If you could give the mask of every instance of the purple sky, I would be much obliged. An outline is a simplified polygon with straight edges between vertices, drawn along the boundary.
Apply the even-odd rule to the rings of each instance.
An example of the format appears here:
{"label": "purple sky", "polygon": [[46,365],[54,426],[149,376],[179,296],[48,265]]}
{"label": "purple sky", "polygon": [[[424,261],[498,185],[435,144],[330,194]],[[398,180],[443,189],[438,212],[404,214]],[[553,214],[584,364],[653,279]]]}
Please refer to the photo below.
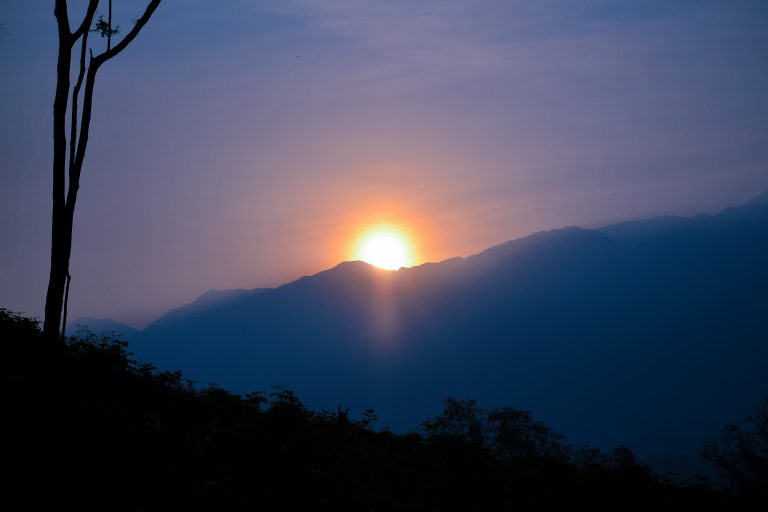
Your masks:
{"label": "purple sky", "polygon": [[[93,125],[76,213],[70,316],[105,316],[139,326],[209,289],[273,286],[346,260],[361,229],[380,223],[398,224],[413,238],[419,263],[466,255],[537,230],[576,224],[588,227],[659,214],[713,213],[768,190],[768,4],[763,1],[424,1],[302,0],[246,1],[165,0],[134,44],[100,70],[96,85]],[[52,1],[5,0],[0,8],[0,21],[8,30],[0,46],[0,306],[41,316],[49,264],[52,108],[57,44]],[[140,0],[114,0],[116,22],[126,28],[145,6]],[[74,2],[69,17],[77,19],[85,2]],[[93,35],[97,50],[104,42]]]}

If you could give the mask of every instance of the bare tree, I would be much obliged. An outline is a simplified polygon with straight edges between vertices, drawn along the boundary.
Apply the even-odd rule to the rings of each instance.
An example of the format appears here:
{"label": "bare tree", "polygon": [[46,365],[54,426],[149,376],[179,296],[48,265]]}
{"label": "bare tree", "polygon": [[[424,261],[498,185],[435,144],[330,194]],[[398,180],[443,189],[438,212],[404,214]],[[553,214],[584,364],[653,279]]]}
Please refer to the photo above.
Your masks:
{"label": "bare tree", "polygon": [[[50,274],[45,307],[44,334],[47,340],[54,342],[60,337],[60,326],[63,334],[62,311],[65,301],[65,290],[68,286],[74,212],[89,134],[94,85],[97,72],[102,65],[120,53],[135,39],[159,5],[161,0],[150,0],[146,9],[123,39],[112,47],[110,38],[115,32],[111,26],[111,0],[109,21],[106,30],[108,41],[108,49],[94,57],[92,49],[87,60],[88,36],[100,0],[90,0],[83,20],[75,31],[71,31],[66,0],[56,0],[54,12],[58,27],[59,45],[57,68],[57,81],[54,100],[53,125],[54,150],[53,155],[53,198],[51,259]],[[80,40],[80,55],[78,77],[73,89],[70,80],[70,70],[72,62],[72,51]],[[67,147],[66,121],[70,92],[71,96],[69,151]],[[85,87],[82,94],[82,109],[77,109],[83,83]]]}

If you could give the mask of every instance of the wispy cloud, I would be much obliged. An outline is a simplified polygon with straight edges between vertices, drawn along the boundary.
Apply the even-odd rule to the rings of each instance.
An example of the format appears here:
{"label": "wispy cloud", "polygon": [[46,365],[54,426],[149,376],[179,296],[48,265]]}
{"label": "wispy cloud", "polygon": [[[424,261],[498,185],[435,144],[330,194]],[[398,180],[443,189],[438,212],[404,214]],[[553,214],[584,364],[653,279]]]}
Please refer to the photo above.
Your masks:
{"label": "wispy cloud", "polygon": [[393,85],[427,85],[453,78],[480,73],[491,74],[503,72],[509,68],[508,46],[494,41],[479,27],[484,21],[472,8],[472,2],[461,0],[410,2],[365,2],[342,0],[315,2],[307,0],[273,3],[274,9],[301,14],[314,29],[338,38],[344,49],[338,65],[355,68],[346,77],[361,81],[368,85],[377,83],[389,87]]}
{"label": "wispy cloud", "polygon": [[[638,18],[621,15],[628,8],[601,2],[546,2],[442,0],[402,1],[312,0],[282,0],[268,4],[270,9],[300,17],[315,30],[338,39],[339,45],[331,71],[323,60],[326,72],[342,78],[345,85],[392,92],[411,87],[424,88],[463,78],[508,79],[539,84],[540,75],[589,74],[610,72],[612,67],[626,67],[633,60],[641,60],[654,45],[676,35],[677,25],[664,26],[666,19],[683,16],[693,8],[666,8],[663,4],[647,9],[649,15]],[[331,51],[326,46],[319,51]]]}

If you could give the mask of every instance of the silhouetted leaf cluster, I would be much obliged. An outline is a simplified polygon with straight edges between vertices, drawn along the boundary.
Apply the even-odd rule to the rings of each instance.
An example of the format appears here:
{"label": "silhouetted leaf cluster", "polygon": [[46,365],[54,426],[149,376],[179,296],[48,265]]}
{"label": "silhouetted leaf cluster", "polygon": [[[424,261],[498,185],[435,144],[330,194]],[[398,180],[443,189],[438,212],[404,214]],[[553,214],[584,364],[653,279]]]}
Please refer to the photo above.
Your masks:
{"label": "silhouetted leaf cluster", "polygon": [[111,28],[108,22],[103,19],[103,15],[99,15],[99,16],[93,27],[90,31],[95,32],[100,34],[102,38],[120,33],[120,26],[118,25]]}
{"label": "silhouetted leaf cluster", "polygon": [[567,449],[558,435],[523,411],[507,408],[485,411],[474,401],[446,400],[446,412],[424,424],[425,435],[373,431],[376,413],[368,409],[358,421],[341,421],[341,405],[336,413],[311,411],[288,387],[277,387],[270,393],[235,394],[213,384],[197,387],[179,372],[164,372],[131,359],[122,340],[80,333],[59,346],[44,343],[37,321],[0,309],[3,421],[5,429],[3,463],[6,475],[1,499],[19,509],[44,509],[52,501],[57,509],[142,510],[252,510],[256,509],[371,510],[499,510],[532,506],[675,504],[728,506],[738,498],[703,486],[683,486],[661,481],[623,448],[610,453]]}

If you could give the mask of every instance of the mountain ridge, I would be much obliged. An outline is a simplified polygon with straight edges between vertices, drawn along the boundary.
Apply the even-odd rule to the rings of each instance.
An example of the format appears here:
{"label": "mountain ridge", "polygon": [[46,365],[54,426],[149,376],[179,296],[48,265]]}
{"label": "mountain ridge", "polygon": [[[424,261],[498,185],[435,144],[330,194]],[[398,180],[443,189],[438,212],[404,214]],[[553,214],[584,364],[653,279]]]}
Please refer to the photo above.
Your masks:
{"label": "mountain ridge", "polygon": [[69,323],[68,327],[79,325],[88,325],[88,321],[109,322],[126,327],[132,331],[143,331],[165,316],[189,307],[199,307],[222,301],[223,297],[234,298],[268,290],[275,290],[294,283],[340,269],[351,268],[357,265],[374,271],[391,272],[411,272],[418,269],[425,269],[458,264],[474,258],[487,256],[487,253],[502,252],[511,246],[545,238],[558,233],[580,231],[602,233],[612,237],[630,237],[638,232],[656,230],[661,228],[674,229],[702,220],[709,220],[747,209],[752,210],[759,210],[768,216],[768,190],[734,207],[725,207],[718,213],[713,215],[704,213],[691,216],[664,215],[609,224],[593,229],[589,229],[578,226],[567,226],[540,231],[493,245],[479,252],[464,256],[457,256],[434,262],[430,261],[411,267],[402,267],[396,270],[384,270],[359,260],[345,260],[327,269],[303,276],[271,288],[258,287],[250,289],[211,289],[196,297],[192,302],[170,309],[151,322],[143,329],[139,329],[122,322],[109,318],[79,317]]}

